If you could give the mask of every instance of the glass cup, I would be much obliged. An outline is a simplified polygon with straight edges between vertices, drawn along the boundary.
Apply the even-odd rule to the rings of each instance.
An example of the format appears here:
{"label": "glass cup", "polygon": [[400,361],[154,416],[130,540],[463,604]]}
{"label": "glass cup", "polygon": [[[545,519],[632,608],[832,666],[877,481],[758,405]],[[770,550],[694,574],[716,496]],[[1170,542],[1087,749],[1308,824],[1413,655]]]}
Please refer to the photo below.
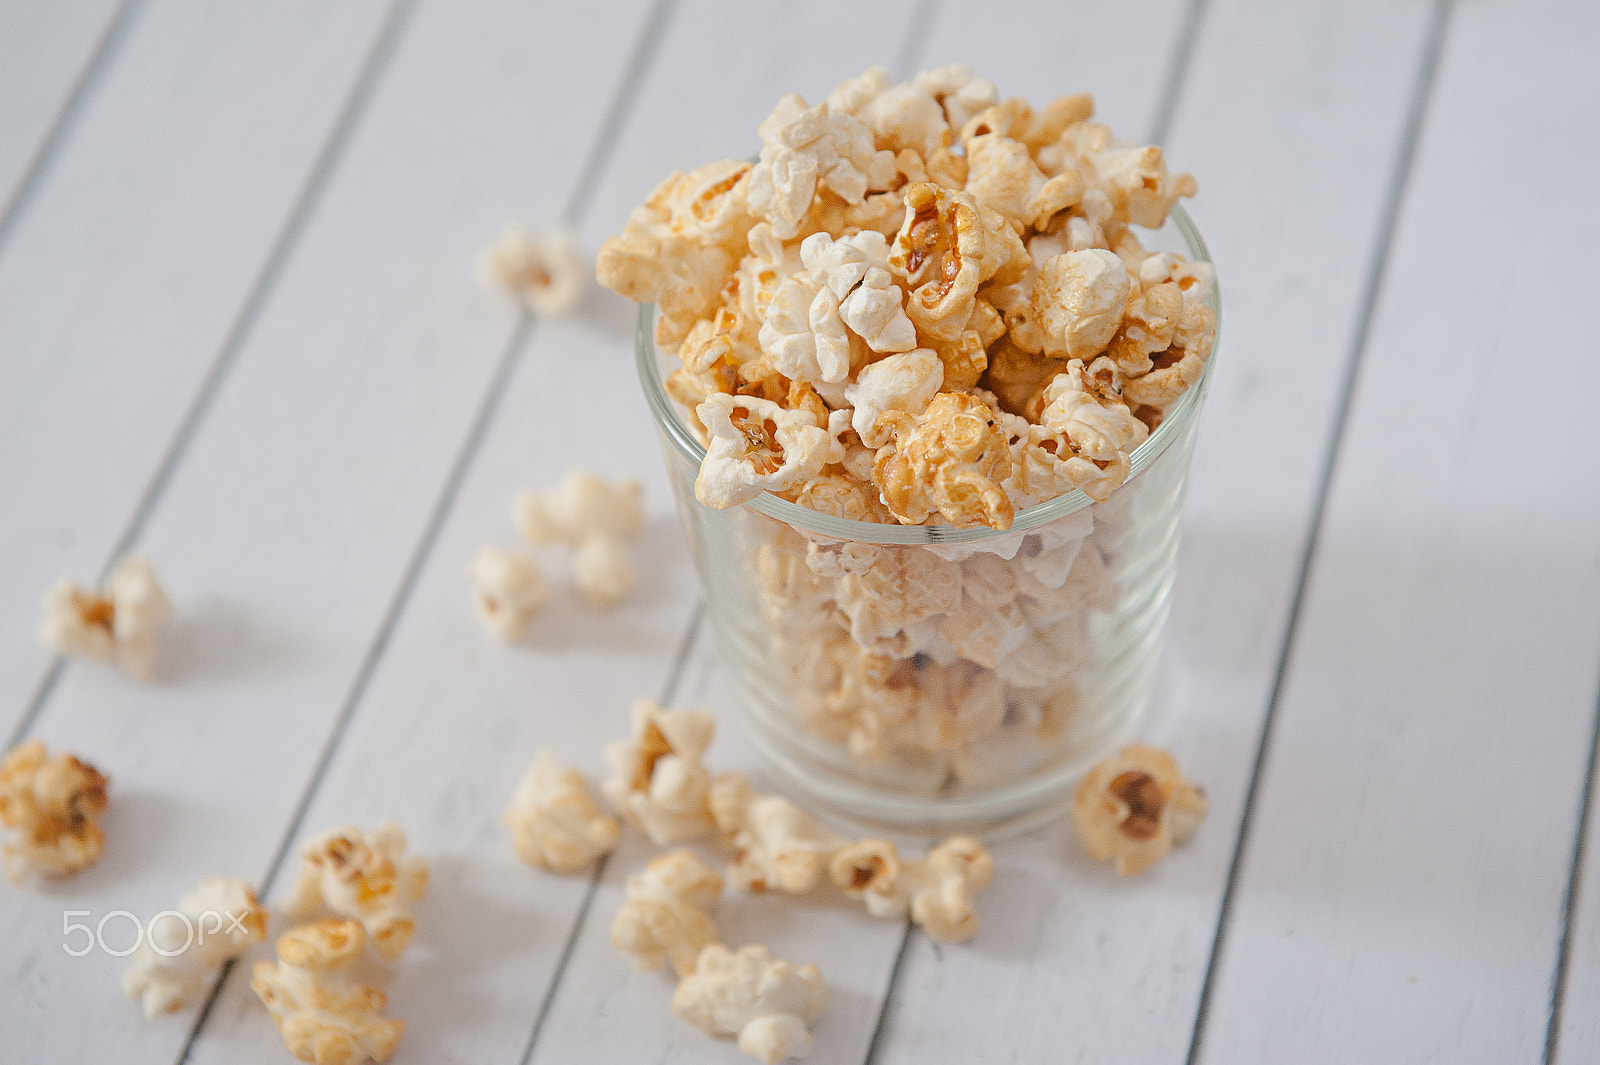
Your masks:
{"label": "glass cup", "polygon": [[[1089,767],[1131,740],[1149,700],[1175,573],[1182,511],[1196,430],[1217,355],[1132,456],[1130,478],[1102,504],[1075,491],[1017,513],[1011,530],[876,524],[832,517],[767,494],[723,511],[698,502],[693,488],[705,449],[663,387],[666,364],[653,343],[654,306],[639,310],[636,361],[724,660],[738,680],[747,732],[778,780],[810,804],[860,827],[896,833],[992,832],[1031,824],[1064,810],[1074,786]],[[1147,240],[1154,250],[1178,250],[1194,261],[1211,262],[1199,233],[1181,207],[1174,207],[1166,225]]]}

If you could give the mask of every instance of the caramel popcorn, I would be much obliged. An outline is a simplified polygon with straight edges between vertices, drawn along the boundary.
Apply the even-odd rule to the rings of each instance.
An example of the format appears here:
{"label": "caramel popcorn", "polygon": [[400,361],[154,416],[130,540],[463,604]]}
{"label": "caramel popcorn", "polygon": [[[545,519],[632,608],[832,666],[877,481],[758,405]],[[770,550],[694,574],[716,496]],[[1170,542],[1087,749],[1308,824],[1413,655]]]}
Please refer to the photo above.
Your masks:
{"label": "caramel popcorn", "polygon": [[491,631],[505,640],[515,640],[525,633],[534,616],[548,602],[549,590],[535,560],[524,554],[507,551],[493,545],[484,545],[475,553],[467,572],[474,589],[474,601],[480,618]]}
{"label": "caramel popcorn", "polygon": [[520,780],[504,818],[518,856],[530,866],[564,874],[582,871],[615,846],[620,832],[619,822],[603,813],[591,797],[582,775],[575,769],[559,766],[552,751],[543,748]]}
{"label": "caramel popcorn", "polygon": [[303,863],[291,896],[284,904],[284,912],[292,917],[305,917],[322,910],[359,922],[378,954],[387,961],[395,961],[408,945],[416,928],[409,908],[423,897],[428,883],[428,865],[423,858],[405,855],[405,836],[398,826],[388,822],[368,833],[349,825],[331,828],[309,842],[301,851]]}
{"label": "caramel popcorn", "polygon": [[126,995],[140,1005],[147,1019],[180,1010],[205,992],[207,983],[222,965],[265,939],[267,915],[247,881],[226,878],[207,878],[193,891],[183,897],[176,911],[165,911],[146,924],[144,934],[121,984]]}
{"label": "caramel popcorn", "polygon": [[633,705],[633,735],[630,740],[608,745],[604,754],[615,775],[605,782],[602,789],[610,803],[625,819],[641,828],[657,845],[666,846],[691,840],[712,831],[714,824],[709,803],[711,777],[700,760],[714,737],[715,721],[708,711],[692,709],[663,710],[654,701],[640,700]]}
{"label": "caramel popcorn", "polygon": [[504,290],[538,313],[555,317],[570,313],[582,296],[587,283],[587,270],[579,253],[575,236],[569,229],[561,229],[548,236],[533,233],[523,223],[512,221],[478,261],[478,277],[485,286]]}
{"label": "caramel popcorn", "polygon": [[784,491],[815,476],[826,461],[833,443],[826,430],[816,425],[810,411],[784,409],[776,403],[753,397],[736,397],[720,394],[709,397],[696,411],[712,438],[696,484],[696,497],[710,506],[727,506],[750,499],[766,491]]}
{"label": "caramel popcorn", "polygon": [[1196,831],[1208,807],[1202,790],[1184,778],[1170,754],[1142,745],[1129,745],[1116,756],[1095,766],[1080,784],[1073,803],[1073,819],[1085,847],[1095,860],[1114,858],[1117,871],[1122,876],[1135,876],[1159,862],[1175,845],[1184,842]]}
{"label": "caramel popcorn", "polygon": [[872,477],[882,493],[883,501],[901,523],[920,524],[936,511],[957,528],[981,524],[1000,529],[1009,529],[1015,510],[1001,485],[1011,474],[1009,446],[994,411],[981,400],[965,393],[939,393],[919,418],[892,410],[879,417],[879,423],[887,421],[892,441],[879,450]]}
{"label": "caramel popcorn", "polygon": [[828,857],[845,841],[816,824],[805,812],[785,798],[775,795],[753,796],[748,780],[741,774],[733,773],[721,775],[713,785],[710,802],[718,828],[736,853],[726,880],[740,890],[760,892],[772,889],[791,894],[805,894],[814,888],[826,871]]}
{"label": "caramel popcorn", "polygon": [[673,998],[673,1011],[709,1036],[736,1036],[740,1049],[768,1065],[808,1054],[812,1046],[809,1028],[827,1007],[827,988],[815,964],[798,966],[772,956],[765,946],[751,945],[734,952],[715,942],[703,948],[693,969],[681,982]]}
{"label": "caramel popcorn", "polygon": [[627,899],[613,921],[610,934],[613,947],[630,957],[636,969],[643,972],[656,971],[669,960],[679,977],[687,977],[693,972],[702,949],[718,941],[717,929],[705,911],[713,906],[723,887],[722,878],[684,848],[656,857],[641,874],[628,878]]}
{"label": "caramel popcorn", "polygon": [[913,921],[934,938],[943,942],[963,942],[972,938],[980,928],[973,898],[993,881],[993,860],[981,843],[970,837],[954,836],[932,849],[924,861],[903,862],[893,842],[868,838],[836,851],[828,867],[831,880],[849,896],[861,899],[871,915],[888,918],[902,918],[909,912]]}
{"label": "caramel popcorn", "polygon": [[518,529],[531,544],[539,545],[557,542],[579,549],[592,537],[603,536],[626,541],[636,537],[643,525],[642,482],[632,477],[614,484],[586,470],[574,469],[565,473],[555,489],[547,492],[523,489],[513,500],[513,519]]}
{"label": "caramel popcorn", "polygon": [[345,970],[360,956],[366,940],[361,924],[351,920],[329,919],[293,929],[277,940],[277,963],[261,961],[254,966],[250,988],[270,1012],[288,1051],[298,1060],[316,1065],[361,1065],[367,1061],[384,1062],[394,1053],[403,1032],[404,1022],[382,1017],[387,999],[379,989],[350,985]]}
{"label": "caramel popcorn", "polygon": [[0,825],[17,831],[12,841],[0,849],[0,865],[12,883],[21,883],[30,872],[55,877],[76,873],[97,861],[103,849],[103,835],[96,821],[107,805],[107,778],[92,766],[65,752],[50,758],[43,743],[34,740],[17,746],[0,763]]}
{"label": "caramel popcorn", "polygon": [[45,615],[39,633],[41,641],[56,653],[114,663],[136,679],[148,681],[154,672],[157,627],[171,612],[170,604],[157,579],[150,561],[133,555],[118,561],[101,593],[80,589],[64,578],[48,589],[43,600]]}

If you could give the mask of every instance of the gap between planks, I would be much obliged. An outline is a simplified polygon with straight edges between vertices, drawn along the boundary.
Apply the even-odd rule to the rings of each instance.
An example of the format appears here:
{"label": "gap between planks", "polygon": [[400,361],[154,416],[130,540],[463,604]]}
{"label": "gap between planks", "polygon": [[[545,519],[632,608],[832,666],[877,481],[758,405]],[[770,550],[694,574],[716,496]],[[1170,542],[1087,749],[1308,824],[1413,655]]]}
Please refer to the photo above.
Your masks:
{"label": "gap between planks", "polygon": [[1583,866],[1586,854],[1588,826],[1592,809],[1597,762],[1600,758],[1600,683],[1597,683],[1596,704],[1588,759],[1582,783],[1577,823],[1574,835],[1568,879],[1562,905],[1561,921],[1562,933],[1559,941],[1556,964],[1552,975],[1550,1007],[1542,1059],[1543,1065],[1552,1065],[1557,1060],[1568,976],[1571,964],[1571,949],[1583,883]]}
{"label": "gap between planks", "polygon": [[1397,222],[1403,205],[1426,115],[1430,105],[1447,34],[1453,0],[1435,0],[1392,175],[1369,266],[1335,410],[1334,423],[1325,454],[1289,614],[1251,772],[1198,1003],[1187,1060],[1188,1065],[1197,1065],[1203,1052],[1209,1008],[1233,910],[1237,884],[1254,819],[1255,805],[1288,667],[1296,647],[1301,614],[1317,554],[1326,506],[1364,357],[1378,296],[1381,292]]}

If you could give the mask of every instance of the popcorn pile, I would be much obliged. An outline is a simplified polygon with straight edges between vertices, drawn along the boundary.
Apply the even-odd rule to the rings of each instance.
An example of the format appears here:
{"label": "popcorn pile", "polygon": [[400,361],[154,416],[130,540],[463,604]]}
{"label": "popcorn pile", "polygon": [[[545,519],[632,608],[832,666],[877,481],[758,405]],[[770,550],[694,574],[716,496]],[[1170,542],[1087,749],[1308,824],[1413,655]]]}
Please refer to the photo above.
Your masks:
{"label": "popcorn pile", "polygon": [[1202,372],[1215,334],[1210,266],[1144,248],[1131,226],[1160,227],[1174,202],[1197,191],[1190,174],[1169,174],[1160,148],[1119,141],[1093,115],[1088,95],[1064,96],[1037,112],[1021,99],[1001,100],[994,84],[955,64],[894,86],[879,66],[842,84],[814,108],[798,95],[785,96],[761,126],[759,162],[725,160],[671,175],[598,254],[598,280],[630,299],[657,303],[656,344],[682,361],[666,382],[670,395],[690,410],[708,448],[695,490],[705,505],[727,508],[766,492],[839,516],[864,521],[1009,528],[1017,510],[1076,489],[1103,501],[1130,475],[1131,454]]}

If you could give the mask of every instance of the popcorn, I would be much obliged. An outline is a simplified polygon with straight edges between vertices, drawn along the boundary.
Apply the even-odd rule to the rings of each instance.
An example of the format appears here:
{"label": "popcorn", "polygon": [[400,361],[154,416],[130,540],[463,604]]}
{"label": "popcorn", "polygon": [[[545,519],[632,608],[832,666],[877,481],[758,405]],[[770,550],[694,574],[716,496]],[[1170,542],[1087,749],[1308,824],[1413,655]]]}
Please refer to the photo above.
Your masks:
{"label": "popcorn", "polygon": [[808,1054],[813,1044],[807,1027],[819,1018],[827,1004],[827,988],[815,965],[796,966],[786,960],[774,959],[765,946],[751,945],[734,952],[717,943],[703,948],[692,972],[683,979],[673,997],[673,1011],[709,1036],[737,1036],[739,1048],[768,1065]]}
{"label": "popcorn", "polygon": [[1081,360],[1074,359],[1068,362],[1067,372],[1056,377],[1043,393],[1044,406],[1039,423],[1051,435],[1039,434],[1039,447],[1054,442],[1054,448],[1045,448],[1061,461],[1060,474],[1096,500],[1104,501],[1128,476],[1131,452],[1148,436],[1148,428],[1133,415],[1121,398],[1124,386],[1112,360],[1101,356],[1086,371]]}
{"label": "popcorn", "polygon": [[917,347],[917,336],[915,327],[906,313],[903,304],[904,293],[894,284],[889,271],[875,267],[867,271],[862,281],[840,304],[839,313],[841,321],[854,333],[862,338],[874,352],[905,352]]}
{"label": "popcorn", "polygon": [[602,812],[591,797],[583,777],[575,769],[559,766],[552,751],[543,748],[520,780],[504,818],[518,856],[528,865],[565,875],[587,868],[616,845],[620,831],[619,822]]}
{"label": "popcorn", "polygon": [[900,547],[884,550],[866,570],[842,574],[836,585],[839,609],[849,618],[851,638],[859,645],[868,646],[881,639],[894,636],[908,626],[954,608],[960,597],[960,569],[945,564],[931,553],[915,547]]}
{"label": "popcorn", "polygon": [[967,138],[966,147],[969,171],[965,188],[979,204],[996,212],[1020,229],[1030,227],[1045,231],[1055,215],[1078,204],[1087,188],[1082,177],[1075,169],[1047,178],[1031,157],[1027,145],[996,132]]}
{"label": "popcorn", "polygon": [[943,364],[930,349],[920,348],[889,356],[864,368],[855,383],[846,388],[845,394],[854,411],[851,424],[862,442],[869,447],[883,447],[892,435],[888,426],[879,427],[880,415],[891,409],[914,415],[921,414],[939,391],[944,378]]}
{"label": "popcorn", "polygon": [[808,412],[787,410],[773,402],[752,397],[734,397],[720,394],[709,397],[696,411],[712,437],[696,483],[696,497],[704,504],[721,509],[744,502],[764,492],[780,492],[816,476],[826,461],[832,440]]}
{"label": "popcorn", "polygon": [[866,102],[857,113],[859,119],[867,126],[878,143],[892,152],[908,149],[916,152],[925,159],[951,143],[952,135],[942,106],[927,90],[912,83],[905,83],[887,89]]}
{"label": "popcorn", "polygon": [[1073,819],[1085,847],[1095,860],[1114,858],[1117,871],[1122,876],[1135,876],[1159,862],[1176,844],[1184,842],[1196,831],[1208,808],[1202,790],[1184,778],[1169,753],[1145,746],[1131,744],[1114,757],[1097,764],[1081,783],[1074,798]]}
{"label": "popcorn", "polygon": [[1010,474],[1009,446],[991,408],[971,395],[945,392],[937,395],[919,419],[893,410],[879,418],[888,422],[893,441],[879,450],[872,476],[882,493],[883,501],[903,524],[918,524],[937,511],[955,527],[983,524],[999,529],[1009,529],[1014,513],[1012,504],[1000,485]]}
{"label": "popcorn", "polygon": [[265,939],[267,915],[247,881],[224,878],[207,878],[181,900],[177,911],[165,911],[147,923],[130,967],[121,981],[125,994],[141,1006],[146,1019],[177,1011],[204,993],[208,981],[223,964]]}
{"label": "popcorn", "polygon": [[555,489],[547,492],[524,489],[513,500],[513,518],[519,530],[530,543],[537,545],[558,542],[580,549],[593,536],[606,536],[618,540],[631,540],[639,534],[644,518],[641,502],[642,482],[633,477],[613,484],[586,470],[574,469],[565,473]]}
{"label": "popcorn", "polygon": [[483,545],[474,556],[467,572],[474,587],[474,599],[480,618],[497,635],[506,640],[515,640],[525,633],[534,616],[548,601],[549,591],[536,562],[525,554],[510,552],[493,545]]}
{"label": "popcorn", "polygon": [[1099,249],[1065,252],[1041,264],[1031,299],[1044,337],[1044,352],[1048,355],[1089,360],[1106,349],[1118,328],[1132,282],[1122,261],[1113,253]]}
{"label": "popcorn", "polygon": [[112,662],[137,679],[150,681],[154,668],[157,626],[171,613],[170,603],[159,584],[150,561],[138,556],[128,556],[115,565],[102,593],[81,590],[66,579],[58,580],[46,593],[43,600],[45,615],[38,634],[44,645],[59,654]]}
{"label": "popcorn", "polygon": [[789,378],[813,383],[840,382],[847,378],[850,370],[850,343],[839,311],[840,301],[829,288],[820,284],[803,271],[784,279],[773,295],[758,335],[762,351],[769,355],[775,368]]}
{"label": "popcorn", "polygon": [[735,772],[720,776],[712,787],[711,804],[718,829],[731,843],[736,855],[728,871],[728,881],[739,890],[761,892],[772,888],[792,895],[810,892],[826,872],[828,856],[845,841],[817,825],[807,814],[785,798],[776,795],[754,796],[747,778]]}
{"label": "popcorn", "polygon": [[826,103],[810,108],[799,95],[786,95],[759,129],[763,143],[759,162],[751,172],[748,193],[751,212],[770,223],[776,236],[787,239],[796,235],[818,189],[828,189],[847,203],[859,204],[869,190],[886,188],[893,175],[893,153],[875,148],[871,131],[854,114],[833,112]]}
{"label": "popcorn", "polygon": [[17,746],[0,763],[0,826],[18,830],[13,841],[0,848],[0,864],[9,880],[20,884],[30,872],[57,878],[77,872],[97,862],[103,848],[103,835],[96,821],[107,805],[107,778],[92,766],[65,752],[49,758],[43,742],[31,741]]}
{"label": "popcorn", "polygon": [[250,988],[268,1009],[288,1051],[299,1060],[316,1065],[361,1065],[367,1061],[384,1062],[395,1052],[405,1023],[382,1017],[387,999],[381,991],[366,986],[350,986],[344,972],[363,950],[365,937],[361,924],[351,920],[329,919],[293,929],[277,940],[277,963],[262,961],[254,966]]}
{"label": "popcorn", "polygon": [[627,597],[634,587],[635,573],[626,551],[617,540],[609,536],[597,535],[587,540],[573,558],[577,585],[581,593],[591,602],[598,606],[611,606]]}
{"label": "popcorn", "polygon": [[587,272],[578,251],[576,236],[565,227],[548,236],[533,234],[523,223],[513,221],[480,258],[477,269],[480,281],[486,286],[505,290],[541,315],[560,316],[570,312],[577,304],[586,289]]}
{"label": "popcorn", "polygon": [[871,915],[894,919],[910,914],[914,923],[940,942],[963,942],[972,938],[980,928],[973,898],[993,881],[993,860],[981,843],[972,837],[954,836],[932,849],[924,862],[902,862],[894,843],[871,838],[839,849],[828,866],[831,880],[851,897],[861,899]]}
{"label": "popcorn", "polygon": [[932,96],[943,108],[948,125],[955,130],[961,130],[972,116],[998,103],[999,95],[997,87],[989,80],[975,76],[969,64],[955,63],[918,74],[911,84]]}
{"label": "popcorn", "polygon": [[309,916],[321,909],[358,922],[378,953],[385,961],[395,961],[408,945],[416,928],[409,908],[423,897],[427,887],[429,871],[425,859],[405,854],[405,836],[397,824],[385,823],[367,834],[350,825],[331,828],[309,842],[301,851],[303,863],[291,897],[284,903],[284,912],[294,918]]}
{"label": "popcorn", "polygon": [[700,760],[714,737],[715,721],[708,711],[692,709],[662,710],[656,702],[642,699],[633,705],[633,739],[608,745],[604,754],[615,775],[605,782],[602,790],[611,804],[625,819],[641,828],[656,845],[667,846],[704,836],[715,827],[709,804],[711,777]]}
{"label": "popcorn", "polygon": [[686,849],[679,849],[653,859],[641,874],[628,878],[627,899],[612,922],[610,937],[614,948],[630,957],[637,971],[657,971],[669,959],[680,979],[693,973],[702,950],[718,941],[717,929],[704,911],[714,905],[723,887],[722,878]]}

